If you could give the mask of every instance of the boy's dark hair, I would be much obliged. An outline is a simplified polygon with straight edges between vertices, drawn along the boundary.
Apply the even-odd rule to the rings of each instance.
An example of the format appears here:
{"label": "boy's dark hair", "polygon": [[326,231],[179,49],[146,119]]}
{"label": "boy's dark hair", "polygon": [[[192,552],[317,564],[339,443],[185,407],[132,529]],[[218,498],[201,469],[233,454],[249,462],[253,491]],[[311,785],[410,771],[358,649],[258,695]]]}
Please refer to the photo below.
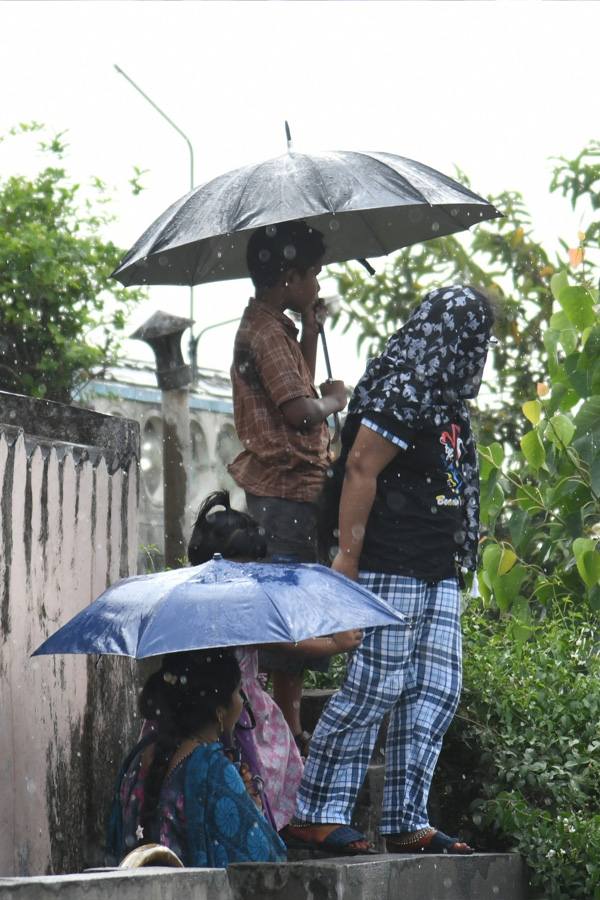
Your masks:
{"label": "boy's dark hair", "polygon": [[201,505],[188,547],[188,559],[192,565],[199,565],[212,559],[215,553],[219,553],[225,558],[234,560],[239,558],[255,560],[262,559],[267,555],[267,543],[265,537],[258,524],[248,514],[232,508],[230,504],[229,491],[221,490],[209,494]]}
{"label": "boy's dark hair", "polygon": [[248,271],[256,289],[273,287],[285,271],[294,268],[303,278],[311,266],[315,266],[324,255],[326,250],[323,234],[307,225],[304,221],[299,220],[264,226],[253,233],[248,242],[246,257]]}

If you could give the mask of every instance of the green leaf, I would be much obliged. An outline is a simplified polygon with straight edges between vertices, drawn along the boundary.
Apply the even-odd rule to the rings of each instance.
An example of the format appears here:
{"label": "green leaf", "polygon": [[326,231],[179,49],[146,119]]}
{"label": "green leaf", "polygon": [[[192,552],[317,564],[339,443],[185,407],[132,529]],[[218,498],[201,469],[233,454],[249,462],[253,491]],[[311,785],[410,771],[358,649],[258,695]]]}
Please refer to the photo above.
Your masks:
{"label": "green leaf", "polygon": [[577,568],[579,573],[587,588],[590,589],[600,582],[600,554],[593,550],[589,550],[577,557]]}
{"label": "green leaf", "polygon": [[523,582],[526,576],[527,571],[523,565],[515,564],[508,573],[493,579],[493,585],[494,597],[498,606],[501,610],[505,610],[509,608],[519,594]]}
{"label": "green leaf", "polygon": [[595,370],[591,360],[582,353],[575,353],[566,357],[563,363],[564,370],[570,383],[577,394],[579,398],[585,398],[590,396],[593,392],[593,378]]}
{"label": "green leaf", "polygon": [[572,547],[574,555],[578,558],[587,552],[594,552],[597,543],[591,538],[578,538],[573,541]]}
{"label": "green leaf", "polygon": [[479,445],[478,448],[481,460],[486,460],[490,465],[496,468],[501,468],[505,456],[503,446],[497,442],[495,442],[487,446]]}
{"label": "green leaf", "polygon": [[586,355],[594,359],[600,358],[600,324],[595,324],[588,334],[582,337],[583,348]]}
{"label": "green leaf", "polygon": [[535,426],[540,422],[542,407],[540,402],[536,400],[525,402],[522,407],[523,412],[529,422]]}
{"label": "green leaf", "polygon": [[541,442],[537,431],[533,430],[524,435],[520,442],[522,450],[528,463],[535,469],[539,469],[544,462],[546,457],[545,451]]}
{"label": "green leaf", "polygon": [[488,543],[484,550],[482,559],[484,568],[489,574],[492,579],[496,577],[498,573],[498,569],[502,555],[502,550],[501,546],[495,543]]}
{"label": "green leaf", "polygon": [[523,485],[517,489],[517,501],[523,509],[533,514],[545,510],[546,505],[541,492],[537,486],[533,485]]}
{"label": "green leaf", "polygon": [[590,466],[590,476],[592,489],[596,495],[600,497],[600,456],[596,456]]}
{"label": "green leaf", "polygon": [[520,547],[522,543],[526,540],[531,520],[530,514],[525,509],[516,508],[511,515],[509,521],[509,533],[516,547]]}
{"label": "green leaf", "polygon": [[567,270],[562,270],[552,276],[550,283],[551,291],[554,298],[557,300],[561,292],[569,286]]}
{"label": "green leaf", "polygon": [[555,414],[552,418],[546,431],[546,437],[553,443],[565,446],[569,446],[573,437],[575,431],[575,427],[571,419],[563,414]]}
{"label": "green leaf", "polygon": [[575,351],[578,341],[578,336],[577,332],[568,318],[565,313],[561,311],[553,315],[550,320],[550,329],[544,336],[544,342],[550,352],[556,352],[556,345],[558,341],[561,345],[567,355]]}
{"label": "green leaf", "polygon": [[551,394],[546,403],[546,415],[551,416],[560,409],[563,412],[570,410],[580,399],[576,393],[566,385],[559,382],[552,386]]}
{"label": "green leaf", "polygon": [[576,431],[576,437],[579,438],[588,433],[594,434],[598,433],[600,436],[600,396],[594,396],[585,401],[579,409],[574,419]]}
{"label": "green leaf", "polygon": [[517,559],[515,552],[510,547],[502,546],[502,554],[499,561],[498,568],[498,576],[501,576],[507,573],[514,565]]}
{"label": "green leaf", "polygon": [[582,286],[564,287],[560,292],[557,299],[569,320],[579,331],[594,325],[596,318],[593,308],[593,303],[592,298],[587,290]]}

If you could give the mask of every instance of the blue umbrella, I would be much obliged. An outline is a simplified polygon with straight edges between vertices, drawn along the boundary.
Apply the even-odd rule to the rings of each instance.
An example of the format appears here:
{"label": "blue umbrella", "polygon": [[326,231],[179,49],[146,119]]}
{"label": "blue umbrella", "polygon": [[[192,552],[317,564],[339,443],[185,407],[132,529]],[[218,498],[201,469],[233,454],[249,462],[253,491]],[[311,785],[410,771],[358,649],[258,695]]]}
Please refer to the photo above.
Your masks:
{"label": "blue umbrella", "polygon": [[112,654],[143,658],[184,650],[286,641],[293,642],[355,628],[403,623],[405,617],[370,591],[331,569],[315,564],[294,565],[228,562],[216,554],[214,559],[199,566],[123,579],[107,589],[102,595],[47,639],[32,655],[67,653]]}

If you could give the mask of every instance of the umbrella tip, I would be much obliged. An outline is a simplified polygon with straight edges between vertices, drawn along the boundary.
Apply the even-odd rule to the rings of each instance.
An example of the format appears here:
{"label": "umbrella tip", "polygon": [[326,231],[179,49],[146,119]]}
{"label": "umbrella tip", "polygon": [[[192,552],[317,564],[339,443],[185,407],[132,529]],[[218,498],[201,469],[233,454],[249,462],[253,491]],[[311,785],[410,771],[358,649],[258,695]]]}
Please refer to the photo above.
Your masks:
{"label": "umbrella tip", "polygon": [[285,130],[287,142],[287,147],[288,151],[291,151],[292,147],[292,141],[290,129],[287,120],[285,120]]}

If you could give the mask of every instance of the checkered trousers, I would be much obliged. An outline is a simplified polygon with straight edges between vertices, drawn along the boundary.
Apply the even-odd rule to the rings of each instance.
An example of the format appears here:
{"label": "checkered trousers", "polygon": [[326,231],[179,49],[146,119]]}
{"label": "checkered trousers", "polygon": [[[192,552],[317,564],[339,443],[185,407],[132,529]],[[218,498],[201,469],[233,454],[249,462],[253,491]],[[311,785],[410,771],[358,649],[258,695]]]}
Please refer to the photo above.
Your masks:
{"label": "checkered trousers", "polygon": [[297,800],[294,821],[350,824],[357,794],[365,777],[383,716],[391,710],[385,755],[385,777],[381,833],[388,834],[416,830],[428,824],[427,799],[443,736],[452,719],[459,699],[462,680],[462,663],[458,584],[455,578],[432,584],[403,576],[363,572],[358,580],[408,617],[403,625],[367,629],[362,644],[352,655],[340,691],[330,699],[315,730]]}

